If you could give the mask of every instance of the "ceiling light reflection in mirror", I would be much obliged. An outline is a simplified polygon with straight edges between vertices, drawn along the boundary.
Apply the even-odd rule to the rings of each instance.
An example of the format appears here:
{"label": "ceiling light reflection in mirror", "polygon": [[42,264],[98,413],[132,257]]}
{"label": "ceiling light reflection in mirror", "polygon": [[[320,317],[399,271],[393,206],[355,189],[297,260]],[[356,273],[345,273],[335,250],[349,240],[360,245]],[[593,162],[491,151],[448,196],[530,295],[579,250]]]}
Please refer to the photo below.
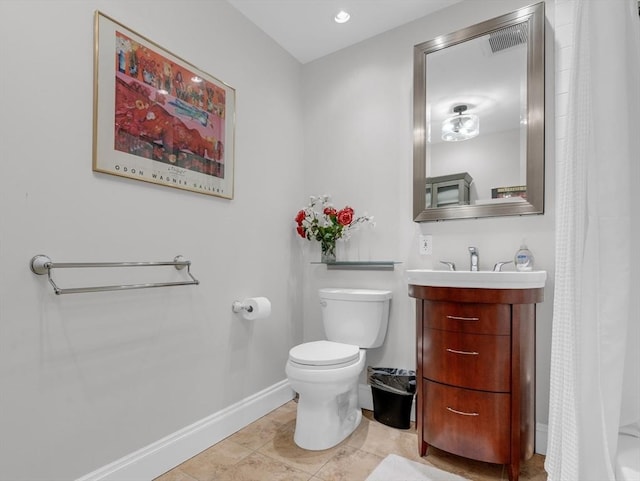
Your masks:
{"label": "ceiling light reflection in mirror", "polygon": [[343,10],[341,10],[335,15],[334,20],[336,23],[341,24],[345,23],[349,21],[351,17],[349,13]]}
{"label": "ceiling light reflection in mirror", "polygon": [[479,119],[478,115],[471,113],[464,113],[468,110],[468,106],[461,104],[453,107],[454,115],[444,120],[442,124],[442,140],[450,142],[455,142],[467,140],[474,138],[479,134]]}

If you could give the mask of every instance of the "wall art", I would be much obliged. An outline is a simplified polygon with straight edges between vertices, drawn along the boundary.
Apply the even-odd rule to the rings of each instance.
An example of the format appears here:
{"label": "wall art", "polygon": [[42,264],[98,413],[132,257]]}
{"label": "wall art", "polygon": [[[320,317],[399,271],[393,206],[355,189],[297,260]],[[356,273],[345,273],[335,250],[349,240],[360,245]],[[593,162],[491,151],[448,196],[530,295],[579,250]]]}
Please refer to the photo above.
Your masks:
{"label": "wall art", "polygon": [[93,167],[95,171],[229,199],[233,198],[234,174],[235,89],[100,12],[96,10],[94,21],[94,92]]}

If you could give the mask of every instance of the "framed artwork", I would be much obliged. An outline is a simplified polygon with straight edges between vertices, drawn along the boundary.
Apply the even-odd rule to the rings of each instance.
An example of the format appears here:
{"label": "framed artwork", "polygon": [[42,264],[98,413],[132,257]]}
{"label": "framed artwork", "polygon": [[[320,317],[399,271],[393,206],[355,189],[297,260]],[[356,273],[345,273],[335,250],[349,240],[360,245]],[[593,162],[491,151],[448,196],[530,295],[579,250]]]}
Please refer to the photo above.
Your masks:
{"label": "framed artwork", "polygon": [[235,89],[96,10],[94,21],[94,90],[93,167],[95,171],[229,199],[233,198],[234,182]]}
{"label": "framed artwork", "polygon": [[501,198],[512,198],[517,197],[525,199],[527,198],[527,185],[521,185],[519,186],[512,186],[504,187],[492,188],[492,199]]}

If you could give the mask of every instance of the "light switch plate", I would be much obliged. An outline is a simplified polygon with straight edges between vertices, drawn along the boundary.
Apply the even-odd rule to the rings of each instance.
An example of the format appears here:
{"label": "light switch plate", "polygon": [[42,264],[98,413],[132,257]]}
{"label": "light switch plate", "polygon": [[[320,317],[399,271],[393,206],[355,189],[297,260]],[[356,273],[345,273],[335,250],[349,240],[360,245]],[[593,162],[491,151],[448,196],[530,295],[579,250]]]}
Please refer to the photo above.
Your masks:
{"label": "light switch plate", "polygon": [[432,239],[432,235],[419,235],[419,251],[420,255],[432,255],[432,245],[433,241]]}

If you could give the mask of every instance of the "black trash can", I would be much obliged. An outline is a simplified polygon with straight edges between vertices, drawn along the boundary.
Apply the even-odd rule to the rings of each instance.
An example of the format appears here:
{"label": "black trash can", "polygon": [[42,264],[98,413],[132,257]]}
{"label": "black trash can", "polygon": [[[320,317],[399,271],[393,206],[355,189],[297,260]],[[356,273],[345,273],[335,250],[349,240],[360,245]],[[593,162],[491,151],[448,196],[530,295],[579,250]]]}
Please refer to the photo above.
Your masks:
{"label": "black trash can", "polygon": [[403,369],[374,367],[368,366],[368,381],[371,386],[372,392],[374,412],[374,419],[386,425],[401,429],[409,429],[412,404],[416,389],[416,380],[415,371]]}

